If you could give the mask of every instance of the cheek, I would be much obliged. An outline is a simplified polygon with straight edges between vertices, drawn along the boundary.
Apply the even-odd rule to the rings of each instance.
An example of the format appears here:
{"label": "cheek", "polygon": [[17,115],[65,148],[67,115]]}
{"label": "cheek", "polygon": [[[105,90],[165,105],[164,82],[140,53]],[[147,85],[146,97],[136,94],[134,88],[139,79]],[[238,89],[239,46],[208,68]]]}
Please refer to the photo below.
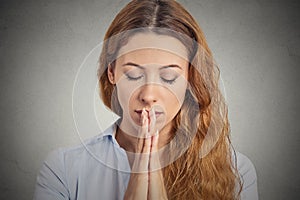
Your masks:
{"label": "cheek", "polygon": [[187,87],[187,83],[185,80],[181,80],[183,81],[179,84],[179,82],[177,82],[178,84],[171,87],[169,90],[167,97],[164,99],[166,99],[165,106],[166,104],[166,109],[168,113],[167,121],[169,121],[173,120],[176,115],[180,110],[183,103],[185,99],[185,96]]}
{"label": "cheek", "polygon": [[180,77],[176,82],[176,83],[168,87],[170,94],[168,99],[176,99],[176,102],[179,104],[180,108],[183,103],[185,98],[185,96],[188,83],[184,77]]}
{"label": "cheek", "polygon": [[180,109],[182,105],[184,100],[185,92],[181,91],[179,92],[181,93],[170,93],[166,96],[165,101],[166,110],[168,113],[169,117],[174,117],[174,115],[176,115]]}
{"label": "cheek", "polygon": [[126,78],[123,78],[118,81],[116,85],[117,87],[117,93],[119,102],[123,110],[123,111],[128,110],[128,109],[131,104],[130,105],[130,100],[132,99],[134,95],[134,91],[136,91],[137,87],[137,85],[133,83],[128,82]]}
{"label": "cheek", "polygon": [[117,84],[117,93],[119,102],[124,112],[124,109],[125,111],[128,106],[130,95],[129,96],[129,91],[126,91],[128,90],[124,87],[125,86],[121,84]]}
{"label": "cheek", "polygon": [[185,98],[185,96],[186,90],[181,89],[177,89],[175,92],[174,90],[171,92],[172,91],[168,91],[168,93],[165,97],[164,99],[165,99],[164,103],[165,109],[167,113],[167,120],[168,122],[172,120],[180,110]]}

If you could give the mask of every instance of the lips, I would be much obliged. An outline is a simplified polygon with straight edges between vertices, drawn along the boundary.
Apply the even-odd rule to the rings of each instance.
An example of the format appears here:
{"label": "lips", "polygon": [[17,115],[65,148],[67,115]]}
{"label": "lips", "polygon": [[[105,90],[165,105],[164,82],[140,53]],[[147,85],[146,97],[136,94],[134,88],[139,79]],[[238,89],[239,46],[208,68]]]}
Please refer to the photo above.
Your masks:
{"label": "lips", "polygon": [[[164,112],[159,111],[155,111],[155,114],[156,118],[163,114]],[[136,114],[137,113],[140,117],[142,113],[142,109],[137,109],[139,110],[135,110]],[[147,110],[145,111],[148,112],[149,115],[149,110]]]}

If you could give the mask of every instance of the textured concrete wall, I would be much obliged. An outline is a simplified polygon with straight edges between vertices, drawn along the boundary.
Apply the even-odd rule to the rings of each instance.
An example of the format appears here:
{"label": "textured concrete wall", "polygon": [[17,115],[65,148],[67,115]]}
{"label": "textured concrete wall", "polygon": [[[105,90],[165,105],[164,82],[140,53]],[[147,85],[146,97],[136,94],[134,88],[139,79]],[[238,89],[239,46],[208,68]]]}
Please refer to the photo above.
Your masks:
{"label": "textured concrete wall", "polygon": [[[78,68],[85,57],[94,46],[100,42],[107,27],[117,12],[128,1],[112,0],[69,1],[65,0],[44,1],[5,1],[1,0],[0,10],[0,50],[1,132],[0,148],[1,156],[0,199],[31,199],[38,170],[48,152],[59,147],[73,145],[79,142],[72,115],[72,94],[73,84]],[[218,0],[181,0],[182,4],[191,12],[198,21],[204,32],[220,68],[226,91],[232,130],[232,137],[236,149],[247,155],[257,168],[259,192],[260,199],[300,199],[299,154],[300,147],[299,111],[300,97],[299,93],[300,33],[299,28],[300,6],[299,1],[259,0],[247,1],[230,0],[226,1]]]}

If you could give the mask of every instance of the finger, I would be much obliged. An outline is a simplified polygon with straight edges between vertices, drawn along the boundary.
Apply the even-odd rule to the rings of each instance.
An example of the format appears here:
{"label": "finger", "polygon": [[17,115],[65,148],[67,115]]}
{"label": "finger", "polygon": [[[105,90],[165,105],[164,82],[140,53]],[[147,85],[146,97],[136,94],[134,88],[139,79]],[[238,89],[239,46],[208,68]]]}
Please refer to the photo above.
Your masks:
{"label": "finger", "polygon": [[147,117],[146,113],[147,113],[145,109],[143,109],[141,115],[140,121],[141,123],[141,127],[139,129],[138,134],[137,147],[137,151],[135,152],[140,153],[142,153],[144,144],[144,139],[147,135],[147,131],[148,127],[147,122]]}
{"label": "finger", "polygon": [[159,137],[158,130],[155,135],[152,138],[151,154],[150,155],[149,168],[151,172],[156,170],[161,169],[161,165],[159,155],[158,148],[159,150],[158,145]]}
{"label": "finger", "polygon": [[137,154],[142,153],[144,144],[144,137],[141,136],[137,138],[136,148],[137,146],[136,151]]}
{"label": "finger", "polygon": [[143,118],[143,122],[142,126],[143,134],[145,135],[143,148],[142,153],[148,156],[148,158],[150,153],[151,147],[151,137],[149,137],[148,126],[149,128],[149,120],[148,113],[147,111],[143,109],[142,114]]}
{"label": "finger", "polygon": [[156,119],[155,110],[153,106],[152,108],[149,112],[149,127],[148,131],[152,137],[153,134],[154,136],[156,129],[155,131]]}
{"label": "finger", "polygon": [[151,152],[154,152],[158,151],[158,144],[159,138],[159,134],[158,129],[154,135],[153,134],[152,141]]}
{"label": "finger", "polygon": [[148,137],[148,129],[149,125],[148,112],[144,109],[146,108],[143,108],[141,116],[142,125],[141,128],[141,132],[140,134],[141,138],[145,138]]}
{"label": "finger", "polygon": [[138,139],[140,140],[140,146],[142,143],[142,148],[140,152],[137,152],[138,159],[136,160],[139,160],[138,167],[138,172],[148,172],[149,164],[149,157],[151,145],[151,140],[149,141],[148,137],[147,139],[148,131],[148,115],[145,109],[143,109],[141,117],[142,117],[142,123],[141,132],[140,134],[142,138]]}

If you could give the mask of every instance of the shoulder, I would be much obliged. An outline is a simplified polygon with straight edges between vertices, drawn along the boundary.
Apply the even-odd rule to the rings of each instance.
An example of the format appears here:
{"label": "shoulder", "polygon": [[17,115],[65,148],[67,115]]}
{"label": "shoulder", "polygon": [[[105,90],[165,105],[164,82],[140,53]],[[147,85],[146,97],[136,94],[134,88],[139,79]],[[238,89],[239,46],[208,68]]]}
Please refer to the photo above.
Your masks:
{"label": "shoulder", "polygon": [[236,159],[237,168],[239,173],[239,174],[245,183],[245,186],[250,185],[255,182],[256,182],[257,178],[256,171],[255,167],[250,159],[245,155],[237,151],[236,152],[234,156],[233,154],[234,163]]}
{"label": "shoulder", "polygon": [[83,141],[82,139],[79,144],[69,147],[65,147],[54,150],[47,155],[46,161],[49,160],[56,160],[68,162],[70,160],[76,160],[76,158],[81,158],[87,154],[93,154],[94,152],[99,150],[99,148],[103,148],[110,145],[115,143],[113,136],[113,134],[115,130],[115,126],[114,124],[108,127],[108,128],[97,135]]}
{"label": "shoulder", "polygon": [[[73,195],[73,190],[68,190],[77,184],[77,180],[82,172],[89,171],[88,164],[96,162],[92,155],[93,153],[98,152],[105,152],[105,148],[110,147],[112,143],[110,135],[112,134],[111,130],[109,129],[99,135],[94,137],[79,144],[73,147],[61,148],[50,152],[44,161],[36,180],[36,186],[35,190],[34,199],[54,199],[67,198]],[[94,166],[99,166],[97,165],[91,165]]]}
{"label": "shoulder", "polygon": [[237,151],[234,153],[233,151],[233,159],[234,165],[236,162],[237,169],[242,182],[242,191],[241,195],[242,199],[258,199],[257,184],[257,176],[255,167],[250,159],[245,155]]}
{"label": "shoulder", "polygon": [[111,136],[112,132],[109,128],[102,133],[87,140],[81,142],[81,143],[74,146],[70,147],[59,148],[50,152],[47,156],[44,162],[44,164],[48,165],[50,167],[65,169],[70,167],[75,166],[79,167],[82,163],[86,162],[91,159],[93,159],[93,155],[95,155],[97,151],[98,152],[102,152],[106,150],[105,149],[110,147],[113,143],[112,137]]}

